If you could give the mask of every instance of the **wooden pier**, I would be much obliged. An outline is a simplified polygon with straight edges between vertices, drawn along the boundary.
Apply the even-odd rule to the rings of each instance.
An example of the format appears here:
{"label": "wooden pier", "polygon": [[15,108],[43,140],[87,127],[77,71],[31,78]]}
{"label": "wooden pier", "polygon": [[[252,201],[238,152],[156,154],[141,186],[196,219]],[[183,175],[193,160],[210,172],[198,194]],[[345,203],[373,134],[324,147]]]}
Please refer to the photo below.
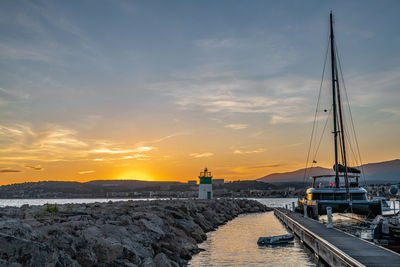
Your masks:
{"label": "wooden pier", "polygon": [[316,256],[323,260],[331,266],[383,266],[387,267],[394,266],[400,266],[400,254],[381,247],[374,244],[333,228],[328,228],[323,224],[309,218],[305,218],[300,214],[281,208],[274,209],[275,216],[300,239],[300,240],[314,251]]}

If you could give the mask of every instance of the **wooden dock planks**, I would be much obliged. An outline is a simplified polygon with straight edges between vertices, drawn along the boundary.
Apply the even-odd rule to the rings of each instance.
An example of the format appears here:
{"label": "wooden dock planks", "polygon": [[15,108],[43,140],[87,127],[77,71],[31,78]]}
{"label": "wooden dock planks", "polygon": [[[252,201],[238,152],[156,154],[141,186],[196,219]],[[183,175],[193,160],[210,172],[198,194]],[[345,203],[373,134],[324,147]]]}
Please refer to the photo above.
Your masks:
{"label": "wooden dock planks", "polygon": [[313,249],[315,253],[329,264],[333,266],[383,266],[387,267],[396,266],[400,266],[400,255],[396,253],[351,235],[345,233],[336,229],[329,229],[323,224],[308,218],[304,218],[301,214],[292,212],[278,207],[274,212],[277,217],[309,246]]}

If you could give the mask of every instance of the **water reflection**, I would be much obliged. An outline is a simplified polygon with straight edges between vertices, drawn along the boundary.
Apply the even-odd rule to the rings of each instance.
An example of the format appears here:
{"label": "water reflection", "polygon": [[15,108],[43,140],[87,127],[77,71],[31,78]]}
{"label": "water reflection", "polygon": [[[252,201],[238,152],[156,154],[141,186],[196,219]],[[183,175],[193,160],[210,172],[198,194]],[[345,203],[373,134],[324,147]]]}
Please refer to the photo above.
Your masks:
{"label": "water reflection", "polygon": [[100,203],[107,202],[112,201],[110,202],[127,201],[131,200],[134,201],[157,200],[168,200],[161,198],[144,198],[140,199],[134,198],[129,199],[125,198],[117,199],[119,198],[89,198],[91,199],[83,198],[82,199],[76,198],[67,198],[63,199],[62,198],[58,199],[0,199],[0,207],[10,206],[19,207],[26,204],[30,205],[34,205],[57,204],[67,204],[71,203],[75,204],[92,203],[98,202]]}
{"label": "water reflection", "polygon": [[199,246],[206,250],[201,252],[193,257],[189,264],[191,266],[317,266],[313,258],[304,250],[296,238],[292,245],[287,246],[259,247],[256,242],[260,236],[266,236],[287,234],[286,228],[278,221],[272,212],[242,215],[222,226],[216,231],[208,233],[208,239]]}

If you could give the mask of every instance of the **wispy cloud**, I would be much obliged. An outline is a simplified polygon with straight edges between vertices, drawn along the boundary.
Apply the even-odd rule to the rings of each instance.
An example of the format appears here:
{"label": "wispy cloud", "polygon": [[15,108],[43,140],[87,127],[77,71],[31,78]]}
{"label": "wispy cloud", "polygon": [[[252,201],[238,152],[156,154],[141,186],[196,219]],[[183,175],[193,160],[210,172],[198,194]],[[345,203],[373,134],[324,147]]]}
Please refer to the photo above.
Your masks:
{"label": "wispy cloud", "polygon": [[133,155],[125,156],[119,159],[123,159],[123,160],[127,159],[131,159],[146,160],[150,160],[150,156],[149,155],[139,154],[135,154]]}
{"label": "wispy cloud", "polygon": [[249,166],[241,167],[244,169],[262,169],[275,168],[283,166],[285,166],[285,164],[264,164],[266,165],[261,165]]}
{"label": "wispy cloud", "polygon": [[190,156],[196,158],[210,157],[214,155],[214,153],[209,152],[206,152],[202,153],[191,153]]}
{"label": "wispy cloud", "polygon": [[307,115],[299,116],[294,115],[290,116],[291,115],[286,116],[272,115],[271,118],[270,123],[273,124],[292,123],[298,123],[311,122],[315,119],[314,118],[313,116],[305,116]]}
{"label": "wispy cloud", "polygon": [[77,173],[82,175],[83,174],[88,174],[96,172],[93,170],[90,170],[86,171],[81,171]]}
{"label": "wispy cloud", "polygon": [[57,128],[50,131],[43,133],[46,134],[46,138],[45,138],[40,141],[40,145],[44,146],[49,145],[59,145],[73,147],[87,147],[88,145],[86,142],[82,141],[77,138],[77,132],[74,130],[62,128]]}
{"label": "wispy cloud", "polygon": [[137,15],[138,9],[134,2],[126,0],[115,0],[117,1],[112,1],[122,10],[120,11],[126,12],[130,15]]}
{"label": "wispy cloud", "polygon": [[246,129],[249,126],[246,124],[230,124],[226,125],[223,127],[228,128],[236,130]]}
{"label": "wispy cloud", "polygon": [[150,151],[154,149],[154,147],[146,146],[140,146],[133,149],[112,148],[99,148],[88,151],[91,153],[100,154],[123,154],[141,152],[146,152]]}
{"label": "wispy cloud", "polygon": [[355,74],[345,77],[348,88],[351,88],[351,94],[349,91],[349,95],[352,106],[361,107],[377,107],[381,109],[397,109],[399,93],[398,89],[400,82],[400,68],[388,71],[365,74]]}
{"label": "wispy cloud", "polygon": [[147,146],[142,146],[145,145],[149,145],[162,142],[169,139],[180,136],[185,135],[187,135],[191,133],[190,131],[184,131],[182,132],[178,132],[170,134],[169,134],[165,136],[160,137],[153,140],[143,141],[137,144],[137,145],[145,147],[149,147]]}
{"label": "wispy cloud", "polygon": [[20,170],[12,169],[8,168],[2,168],[1,170],[0,168],[0,173],[14,173],[23,172]]}
{"label": "wispy cloud", "polygon": [[265,149],[261,148],[253,150],[242,151],[244,150],[234,150],[233,153],[236,154],[248,154],[261,153],[266,151]]}
{"label": "wispy cloud", "polygon": [[[11,163],[32,162],[46,162],[63,161],[82,160],[105,161],[121,159],[121,155],[127,155],[130,159],[145,160],[149,158],[147,154],[156,148],[152,146],[134,146],[127,144],[116,144],[112,142],[101,140],[85,139],[80,137],[78,131],[58,125],[52,125],[46,124],[33,127],[29,124],[13,124],[11,125],[0,125],[0,160]],[[35,170],[42,170],[40,165],[34,166],[23,163],[23,167]]]}
{"label": "wispy cloud", "polygon": [[385,108],[378,110],[381,112],[388,113],[393,115],[400,116],[400,109],[394,108]]}
{"label": "wispy cloud", "polygon": [[101,154],[122,154],[131,153],[135,151],[133,150],[120,149],[116,148],[112,149],[105,148],[101,148],[99,149],[94,149],[89,151],[90,153]]}
{"label": "wispy cloud", "polygon": [[214,113],[261,113],[270,114],[270,124],[294,122],[299,123],[312,121],[313,107],[309,94],[317,92],[319,85],[318,80],[295,76],[285,76],[282,77],[259,81],[232,78],[213,81],[180,81],[164,84],[163,88],[175,99],[175,103],[185,110],[194,110],[199,109],[205,112]]}
{"label": "wispy cloud", "polygon": [[[0,104],[7,103],[13,103],[23,101],[28,99],[29,98],[29,94],[21,92],[16,90],[12,90],[3,88],[0,88]],[[0,49],[1,51],[1,47]]]}
{"label": "wispy cloud", "polygon": [[224,39],[207,39],[197,40],[194,42],[195,46],[196,46],[209,49],[212,48],[241,48],[248,47],[250,43],[245,42],[242,40],[231,38],[228,38]]}
{"label": "wispy cloud", "polygon": [[135,152],[145,152],[150,151],[154,149],[154,147],[146,146],[141,146],[137,147],[134,151]]}
{"label": "wispy cloud", "polygon": [[0,159],[4,160],[19,161],[56,161],[69,158],[70,157],[76,157],[77,151],[84,150],[88,147],[88,144],[77,137],[77,132],[73,130],[55,125],[51,125],[47,124],[40,127],[33,128],[28,124],[14,124],[12,125],[0,125],[0,133],[1,137],[0,142],[2,148],[0,150]]}
{"label": "wispy cloud", "polygon": [[33,165],[24,165],[23,167],[34,170],[39,171],[41,171],[45,169],[39,165],[31,166]]}

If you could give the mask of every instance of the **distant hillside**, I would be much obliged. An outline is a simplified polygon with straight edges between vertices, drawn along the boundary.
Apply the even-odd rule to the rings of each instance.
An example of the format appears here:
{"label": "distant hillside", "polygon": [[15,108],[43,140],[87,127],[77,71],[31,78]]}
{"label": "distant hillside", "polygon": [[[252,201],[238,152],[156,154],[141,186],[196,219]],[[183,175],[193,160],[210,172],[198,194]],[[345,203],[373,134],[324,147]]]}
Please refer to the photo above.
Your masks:
{"label": "distant hillside", "polygon": [[178,185],[183,184],[179,182],[159,181],[152,181],[132,180],[95,180],[84,183],[82,183],[91,186],[104,187],[102,188],[111,187],[118,188],[120,187],[124,189],[124,190],[129,189],[136,189],[153,187],[166,186]]}
{"label": "distant hillside", "polygon": [[363,165],[363,169],[367,180],[379,181],[381,180],[391,182],[400,182],[400,159],[395,160],[377,163],[371,163]]}
{"label": "distant hillside", "polygon": [[[395,159],[395,160],[376,163],[365,164],[358,168],[363,171],[367,183],[391,183],[400,182],[400,159]],[[258,179],[258,181],[269,182],[284,182],[297,181],[295,182],[303,181],[304,174],[305,168],[294,171],[282,173],[276,173],[265,176]],[[313,175],[319,175],[334,174],[333,170],[321,167],[315,167],[310,170],[309,167],[307,170],[308,176]]]}
{"label": "distant hillside", "polygon": [[[257,179],[258,181],[269,182],[280,182],[299,181],[303,181],[303,179],[305,172],[305,168],[294,171],[282,173],[275,173],[265,176],[261,178]],[[307,170],[308,176],[313,175],[320,175],[333,174],[333,171],[329,169],[321,167],[315,167],[311,169],[307,167]]]}

